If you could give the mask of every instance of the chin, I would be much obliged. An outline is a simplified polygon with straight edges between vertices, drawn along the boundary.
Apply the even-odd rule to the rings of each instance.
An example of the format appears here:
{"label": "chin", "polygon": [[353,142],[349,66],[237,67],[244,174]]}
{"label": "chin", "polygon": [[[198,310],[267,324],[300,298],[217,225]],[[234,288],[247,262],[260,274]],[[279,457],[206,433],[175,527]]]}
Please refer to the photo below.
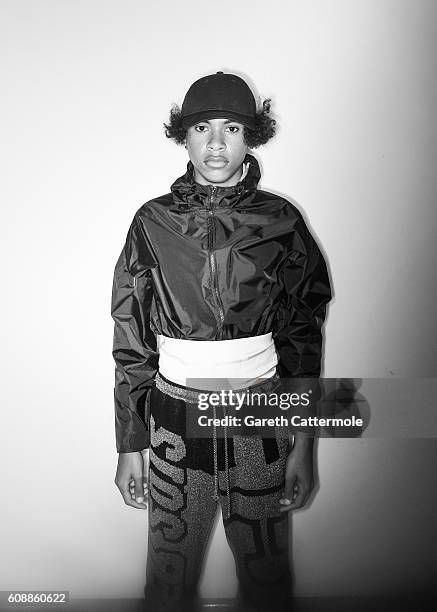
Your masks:
{"label": "chin", "polygon": [[229,180],[232,175],[229,175],[229,173],[225,173],[218,171],[216,171],[212,170],[214,171],[209,171],[204,173],[204,177],[208,180],[219,183],[220,182],[224,182],[228,180]]}

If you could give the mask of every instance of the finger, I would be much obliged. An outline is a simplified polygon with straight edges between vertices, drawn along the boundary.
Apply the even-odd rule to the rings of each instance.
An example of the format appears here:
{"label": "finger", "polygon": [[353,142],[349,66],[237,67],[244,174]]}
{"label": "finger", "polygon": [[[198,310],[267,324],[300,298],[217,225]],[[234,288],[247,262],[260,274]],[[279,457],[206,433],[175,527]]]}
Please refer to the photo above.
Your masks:
{"label": "finger", "polygon": [[147,499],[149,492],[148,479],[149,481],[149,454],[148,452],[143,454],[143,484],[144,494]]}
{"label": "finger", "polygon": [[135,488],[134,486],[135,495],[135,499],[137,503],[143,504],[145,501],[143,482],[144,482],[142,477],[136,477],[138,478],[134,478]]}
{"label": "finger", "polygon": [[283,497],[279,501],[280,504],[288,505],[293,501],[294,497],[294,490],[296,482],[296,475],[291,477],[287,478],[285,482],[284,493]]}
{"label": "finger", "polygon": [[[135,482],[132,480],[129,484],[129,488],[131,496],[134,497],[135,497]],[[143,491],[145,496],[149,495],[148,494],[148,482],[145,480],[143,480]]]}
{"label": "finger", "polygon": [[303,504],[304,501],[307,496],[307,491],[302,488],[304,487],[300,487],[298,491],[296,496],[291,505],[296,509],[300,508]]}
{"label": "finger", "polygon": [[309,496],[309,491],[302,487],[297,493],[294,500],[292,500],[288,505],[284,505],[280,508],[280,512],[288,512],[292,510],[297,510],[304,506]]}
{"label": "finger", "polygon": [[[143,484],[143,493],[142,498],[143,496],[144,501],[139,503],[147,504],[149,494],[149,490],[146,482],[144,483]],[[132,484],[129,488],[129,493],[132,499],[136,501],[135,489],[135,485],[133,482]]]}
{"label": "finger", "polygon": [[148,451],[142,453],[143,461],[143,475],[146,479],[148,478],[149,466],[149,453]]}
{"label": "finger", "polygon": [[132,498],[130,492],[129,482],[127,481],[126,483],[122,483],[119,485],[119,489],[126,505],[128,505],[138,509],[146,509],[147,507],[146,503],[141,503]]}

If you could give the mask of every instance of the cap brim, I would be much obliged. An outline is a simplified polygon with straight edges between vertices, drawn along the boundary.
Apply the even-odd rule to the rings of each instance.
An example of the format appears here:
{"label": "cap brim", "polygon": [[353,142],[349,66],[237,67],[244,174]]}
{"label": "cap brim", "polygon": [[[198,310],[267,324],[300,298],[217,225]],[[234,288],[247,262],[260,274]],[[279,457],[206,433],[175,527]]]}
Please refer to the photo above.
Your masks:
{"label": "cap brim", "polygon": [[256,126],[255,118],[251,116],[238,113],[231,111],[217,109],[215,110],[211,110],[195,113],[182,117],[182,127],[187,128],[203,120],[218,118],[232,119],[246,126],[250,129],[254,129]]}

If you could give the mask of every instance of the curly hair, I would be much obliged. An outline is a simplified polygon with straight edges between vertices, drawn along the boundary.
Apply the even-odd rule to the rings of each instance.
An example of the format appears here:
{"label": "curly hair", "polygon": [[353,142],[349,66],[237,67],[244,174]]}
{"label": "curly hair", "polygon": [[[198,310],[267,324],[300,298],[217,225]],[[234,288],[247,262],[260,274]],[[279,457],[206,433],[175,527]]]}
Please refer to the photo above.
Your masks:
{"label": "curly hair", "polygon": [[[269,116],[271,104],[271,99],[269,98],[262,101],[262,108],[257,111],[255,119],[255,128],[251,129],[244,125],[243,137],[246,144],[251,150],[267,143],[276,134],[276,121]],[[174,104],[170,111],[169,122],[163,124],[166,137],[174,140],[178,144],[183,146],[186,142],[187,129],[182,126],[182,115],[181,110],[178,105]]]}

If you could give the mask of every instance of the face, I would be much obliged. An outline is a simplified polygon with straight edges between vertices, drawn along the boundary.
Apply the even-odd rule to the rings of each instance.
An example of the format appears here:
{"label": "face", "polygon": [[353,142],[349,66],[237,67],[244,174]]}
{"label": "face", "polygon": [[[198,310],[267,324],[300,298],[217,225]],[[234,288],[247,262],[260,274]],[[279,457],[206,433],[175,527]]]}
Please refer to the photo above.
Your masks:
{"label": "face", "polygon": [[194,167],[194,180],[201,184],[212,184],[218,186],[231,186],[237,184],[242,173],[242,164],[248,149],[243,137],[244,126],[236,121],[224,118],[219,118],[202,121],[188,128],[186,139],[186,147],[191,161]]}

